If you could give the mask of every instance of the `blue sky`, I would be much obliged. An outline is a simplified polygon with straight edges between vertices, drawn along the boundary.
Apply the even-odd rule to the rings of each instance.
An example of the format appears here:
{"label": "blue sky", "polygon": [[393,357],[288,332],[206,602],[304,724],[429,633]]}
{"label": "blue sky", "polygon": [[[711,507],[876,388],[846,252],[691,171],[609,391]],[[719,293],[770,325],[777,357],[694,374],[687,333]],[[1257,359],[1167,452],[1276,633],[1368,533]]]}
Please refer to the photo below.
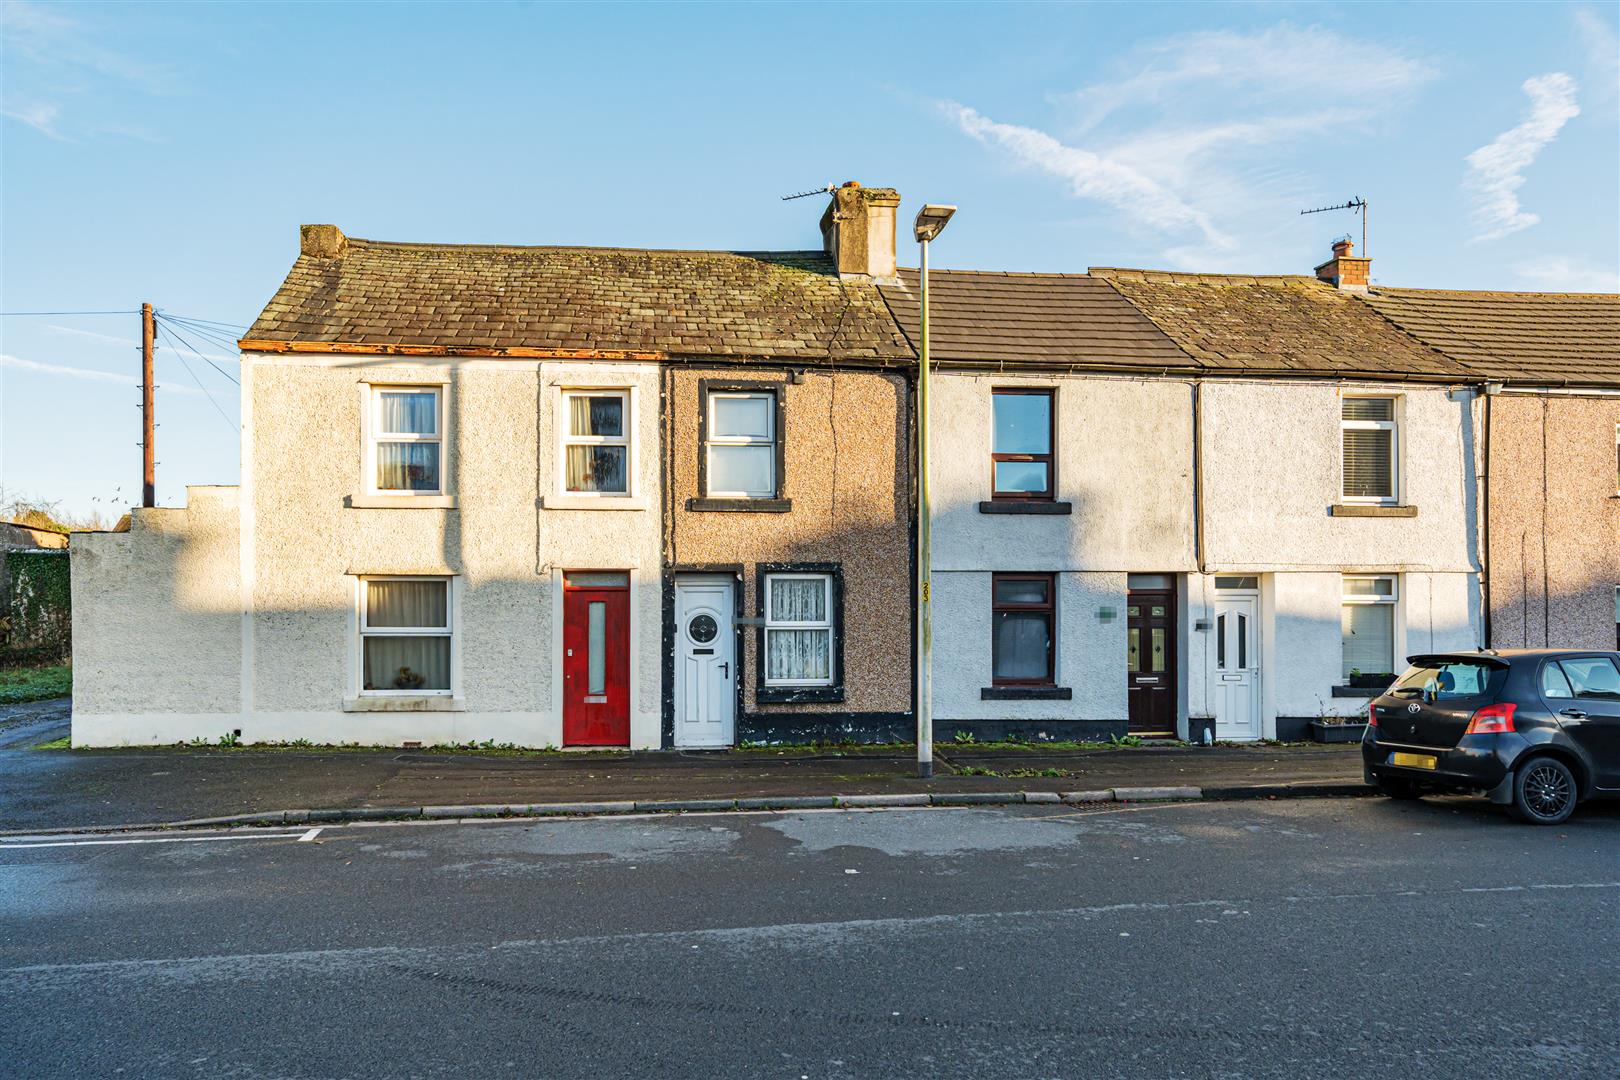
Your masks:
{"label": "blue sky", "polygon": [[[1074,271],[1101,265],[1308,273],[1336,235],[1361,229],[1347,212],[1300,218],[1299,209],[1368,197],[1374,280],[1389,284],[1459,288],[1616,290],[1620,276],[1620,116],[1617,112],[1617,4],[1437,4],[713,6],[53,4],[6,2],[0,74],[0,217],[4,311],[130,310],[146,299],[173,315],[247,324],[293,261],[299,222],[335,222],[352,235],[401,240],[757,249],[814,247],[820,199],[782,203],[779,195],[849,179],[901,189],[905,220],[922,201],[955,202],[961,211],[933,252],[940,267]],[[7,495],[59,500],[67,510],[115,515],[139,495],[138,324],[133,315],[0,318],[0,483]],[[236,482],[235,386],[180,348],[159,348],[159,502],[178,506],[185,484]],[[229,372],[229,350],[192,342]]]}

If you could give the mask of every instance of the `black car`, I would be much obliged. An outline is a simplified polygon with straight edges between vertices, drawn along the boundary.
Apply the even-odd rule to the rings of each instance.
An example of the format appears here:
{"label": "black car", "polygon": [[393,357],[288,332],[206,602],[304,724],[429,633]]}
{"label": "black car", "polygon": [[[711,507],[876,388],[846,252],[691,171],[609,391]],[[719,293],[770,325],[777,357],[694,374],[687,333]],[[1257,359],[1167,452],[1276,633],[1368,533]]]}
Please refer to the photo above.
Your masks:
{"label": "black car", "polygon": [[1520,819],[1535,824],[1554,825],[1568,819],[1578,802],[1595,796],[1620,795],[1620,652],[1528,649],[1415,655],[1408,658],[1411,666],[1387,691],[1371,703],[1362,746],[1365,779],[1393,798],[1414,799],[1429,792],[1485,792],[1494,803],[1509,804]]}

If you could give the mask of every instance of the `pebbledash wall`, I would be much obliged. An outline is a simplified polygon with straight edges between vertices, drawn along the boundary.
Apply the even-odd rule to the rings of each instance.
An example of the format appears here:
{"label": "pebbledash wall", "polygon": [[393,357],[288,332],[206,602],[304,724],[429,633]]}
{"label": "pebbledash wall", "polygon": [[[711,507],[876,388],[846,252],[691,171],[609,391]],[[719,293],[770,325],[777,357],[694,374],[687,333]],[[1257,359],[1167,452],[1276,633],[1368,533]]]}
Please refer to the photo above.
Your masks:
{"label": "pebbledash wall", "polygon": [[[1396,661],[1414,651],[1477,647],[1480,610],[1471,470],[1475,440],[1471,391],[1441,387],[1234,378],[1202,380],[1200,411],[1188,379],[1127,377],[941,374],[933,383],[933,464],[934,709],[941,739],[960,731],[1042,738],[1124,733],[1127,711],[1125,607],[1130,573],[1175,575],[1178,597],[1178,730],[1186,736],[1190,719],[1214,716],[1214,644],[1211,632],[1217,575],[1259,578],[1260,738],[1301,738],[1310,718],[1361,712],[1366,700],[1333,696],[1342,679],[1340,618],[1343,574],[1397,574]],[[991,574],[998,571],[1058,574],[1056,684],[1072,692],[1067,700],[1002,700],[983,693],[991,684]],[[989,499],[993,388],[1048,387],[1055,389],[1057,501],[1071,504],[1067,515],[984,514],[979,503]],[[1400,416],[1401,503],[1416,516],[1335,517],[1341,490],[1341,395],[1346,391],[1397,397]],[[1202,462],[1203,561],[1200,573],[1194,476],[1195,410]]]}
{"label": "pebbledash wall", "polygon": [[[632,661],[631,746],[659,746],[659,633],[660,623],[659,374],[657,365],[462,359],[415,362],[351,355],[242,354],[243,489],[192,489],[187,509],[138,511],[130,534],[74,537],[74,560],[87,566],[74,608],[87,631],[75,639],[74,745],[132,745],[239,734],[242,742],[448,743],[489,740],[525,746],[562,745],[560,650],[562,575],[567,570],[610,569],[630,572]],[[452,577],[454,698],[366,698],[359,695],[358,580],[368,574],[440,575]],[[371,384],[434,384],[445,387],[444,497],[409,501],[364,496],[362,403]],[[627,388],[632,400],[632,492],[624,499],[584,499],[559,493],[556,427],[563,388]]]}
{"label": "pebbledash wall", "polygon": [[1620,445],[1620,393],[1585,392],[1543,393],[1506,391],[1490,398],[1490,451],[1480,470],[1489,478],[1485,500],[1490,564],[1491,643],[1497,647],[1616,648],[1620,613],[1620,490],[1616,486],[1616,455]]}
{"label": "pebbledash wall", "polygon": [[[684,571],[717,570],[735,575],[739,616],[760,617],[761,566],[836,565],[841,583],[837,648],[842,655],[840,692],[834,701],[760,701],[758,633],[740,633],[739,705],[736,733],[738,743],[901,740],[915,738],[912,677],[913,572],[911,522],[910,389],[903,372],[854,368],[708,365],[693,361],[666,365],[666,412],[669,596],[666,618],[673,620],[673,576]],[[780,400],[781,500],[790,505],[763,512],[715,509],[718,500],[707,500],[699,480],[701,392],[739,386],[772,391]],[[647,655],[674,657],[673,621],[665,626],[665,641]],[[671,674],[665,690],[675,692]]]}

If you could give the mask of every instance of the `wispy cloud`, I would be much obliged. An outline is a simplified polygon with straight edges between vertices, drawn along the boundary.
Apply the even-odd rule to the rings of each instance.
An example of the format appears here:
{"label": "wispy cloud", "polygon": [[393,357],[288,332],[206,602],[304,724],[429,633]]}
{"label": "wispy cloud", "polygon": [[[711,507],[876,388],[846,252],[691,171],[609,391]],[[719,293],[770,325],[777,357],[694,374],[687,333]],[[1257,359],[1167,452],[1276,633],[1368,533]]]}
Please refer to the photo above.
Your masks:
{"label": "wispy cloud", "polygon": [[81,104],[89,94],[108,89],[115,92],[106,99],[116,101],[131,90],[149,94],[167,93],[174,87],[174,71],[167,65],[151,62],[134,49],[112,47],[104,43],[105,27],[70,15],[65,5],[47,5],[20,0],[5,0],[0,5],[0,40],[4,47],[7,75],[0,113],[54,139],[71,141],[71,135],[113,133],[125,125],[120,120],[84,119]]}
{"label": "wispy cloud", "polygon": [[[970,104],[943,103],[943,113],[964,133],[1002,152],[1014,164],[1064,180],[1069,196],[1106,205],[1128,225],[1170,241],[1163,255],[1177,265],[1199,264],[1209,269],[1256,259],[1248,243],[1278,235],[1279,206],[1292,209],[1323,197],[1322,181],[1279,165],[1280,148],[1371,129],[1437,73],[1428,63],[1383,45],[1347,38],[1328,29],[1283,24],[1251,33],[1223,31],[1180,35],[1144,46],[1120,60],[1120,77],[1049,97],[1057,112],[1051,124],[1036,126],[985,115]],[[1354,97],[1324,106],[1319,92],[1324,57],[1332,57],[1335,83],[1358,88]]]}
{"label": "wispy cloud", "polygon": [[1115,111],[1138,106],[1178,105],[1190,93],[1201,93],[1203,87],[1219,86],[1226,97],[1273,101],[1312,95],[1321,82],[1328,57],[1335,84],[1355,87],[1358,98],[1380,99],[1403,92],[1432,78],[1435,72],[1427,63],[1374,43],[1355,40],[1321,27],[1297,27],[1286,23],[1257,32],[1207,31],[1174,36],[1139,49],[1128,62],[1133,73],[1121,79],[1086,87],[1062,96],[1082,110],[1081,126],[1089,130]]}
{"label": "wispy cloud", "polygon": [[1473,199],[1474,241],[1495,240],[1533,226],[1541,220],[1538,214],[1523,210],[1517,194],[1525,181],[1524,173],[1547,145],[1554,141],[1565,124],[1580,113],[1576,100],[1577,83],[1566,73],[1551,73],[1527,79],[1521,87],[1531,102],[1529,118],[1468,155],[1464,185]]}
{"label": "wispy cloud", "polygon": [[1620,270],[1613,266],[1604,266],[1589,260],[1559,256],[1547,256],[1523,262],[1514,267],[1515,274],[1536,290],[1549,291],[1596,292],[1620,293]]}
{"label": "wispy cloud", "polygon": [[1587,54],[1584,81],[1588,96],[1602,102],[1614,102],[1620,95],[1620,39],[1614,27],[1592,8],[1582,7],[1574,10],[1573,17]]}
{"label": "wispy cloud", "polygon": [[1213,227],[1207,215],[1186,203],[1153,179],[1115,159],[1083,149],[1067,146],[1045,133],[1036,129],[992,121],[970,107],[950,102],[944,107],[962,130],[973,137],[1006,150],[1020,164],[1037,168],[1067,180],[1075,197],[1096,199],[1131,214],[1149,225],[1168,231],[1195,228],[1215,246],[1229,246],[1230,240]]}
{"label": "wispy cloud", "polygon": [[[36,374],[94,382],[115,384],[134,387],[139,385],[139,380],[136,376],[113,372],[30,360],[7,354],[0,354],[0,368],[10,368]],[[201,395],[201,390],[183,385],[173,385],[162,388],[169,392],[187,395]]]}

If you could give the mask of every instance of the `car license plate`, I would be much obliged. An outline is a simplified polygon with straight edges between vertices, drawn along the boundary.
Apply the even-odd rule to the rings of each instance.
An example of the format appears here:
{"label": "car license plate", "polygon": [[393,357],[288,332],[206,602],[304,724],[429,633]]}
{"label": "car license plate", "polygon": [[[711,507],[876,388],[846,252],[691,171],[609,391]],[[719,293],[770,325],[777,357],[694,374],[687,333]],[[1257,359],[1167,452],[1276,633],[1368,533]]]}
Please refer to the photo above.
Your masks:
{"label": "car license plate", "polygon": [[1389,763],[1396,766],[1433,770],[1437,767],[1437,758],[1432,755],[1428,755],[1399,752],[1392,752]]}

